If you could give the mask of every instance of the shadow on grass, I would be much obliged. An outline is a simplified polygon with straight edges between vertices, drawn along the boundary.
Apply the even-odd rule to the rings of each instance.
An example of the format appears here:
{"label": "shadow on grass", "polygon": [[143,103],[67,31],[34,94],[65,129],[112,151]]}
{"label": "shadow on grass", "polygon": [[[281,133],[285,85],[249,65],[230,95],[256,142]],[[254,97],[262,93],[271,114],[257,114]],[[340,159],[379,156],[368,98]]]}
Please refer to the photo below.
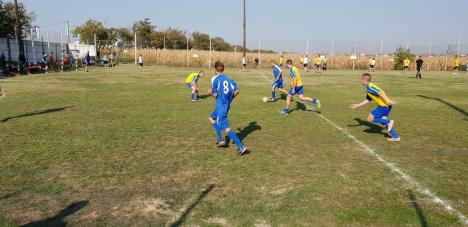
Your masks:
{"label": "shadow on grass", "polygon": [[178,218],[169,225],[169,226],[174,227],[181,226],[183,223],[187,218],[191,211],[207,196],[209,192],[211,192],[214,187],[214,184],[210,184],[207,188],[202,191],[195,201],[194,201],[186,208],[183,211]]}
{"label": "shadow on grass", "polygon": [[206,99],[212,96],[210,95],[200,95],[199,94],[198,99]]}
{"label": "shadow on grass", "polygon": [[439,98],[430,97],[423,95],[417,95],[417,96],[422,98],[434,100],[442,103],[453,109],[458,112],[462,113],[463,114],[467,117],[468,117],[468,112],[461,108],[447,101],[443,100]]}
{"label": "shadow on grass", "polygon": [[6,119],[1,120],[1,122],[6,122],[12,119],[20,118],[25,117],[39,115],[51,113],[58,112],[62,111],[69,108],[73,108],[75,106],[66,106],[68,107],[53,108],[40,111],[31,112],[15,116],[4,118]]}
{"label": "shadow on grass", "polygon": [[408,190],[408,197],[418,216],[420,223],[422,227],[426,227],[428,226],[426,218],[422,209],[419,205],[416,198],[414,194],[411,190]]}
{"label": "shadow on grass", "polygon": [[375,124],[369,122],[365,120],[363,120],[359,118],[354,118],[354,120],[359,124],[353,125],[347,125],[350,127],[354,127],[367,126],[368,128],[363,130],[363,132],[369,133],[380,134],[385,135],[383,136],[387,137],[387,133],[383,132],[382,131],[383,128]]}
{"label": "shadow on grass", "polygon": [[[236,133],[236,134],[242,142],[249,134],[250,134],[258,130],[260,130],[262,129],[260,125],[259,126],[257,122],[250,122],[247,126],[241,129],[241,128],[236,129],[240,132]],[[230,144],[231,140],[227,135],[225,139],[226,143],[226,147]]]}
{"label": "shadow on grass", "polygon": [[20,193],[25,189],[21,189],[21,190],[16,191],[8,194],[1,197],[0,196],[0,201],[7,199]]}
{"label": "shadow on grass", "polygon": [[89,204],[89,202],[87,201],[82,201],[78,202],[75,202],[59,212],[58,214],[52,217],[42,220],[32,222],[22,225],[23,227],[27,227],[58,226],[66,226],[66,221],[65,223],[64,219],[69,216],[72,215],[83,208]]}

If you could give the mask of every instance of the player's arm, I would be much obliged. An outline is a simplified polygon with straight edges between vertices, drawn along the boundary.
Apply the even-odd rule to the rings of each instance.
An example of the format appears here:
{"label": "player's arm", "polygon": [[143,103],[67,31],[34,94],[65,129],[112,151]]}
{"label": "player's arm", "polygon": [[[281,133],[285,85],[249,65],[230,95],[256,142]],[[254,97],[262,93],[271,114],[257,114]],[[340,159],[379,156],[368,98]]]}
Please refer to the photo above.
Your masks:
{"label": "player's arm", "polygon": [[387,104],[392,105],[397,104],[397,102],[393,100],[390,99],[385,93],[386,92],[381,91],[378,93],[381,98],[384,99],[384,100]]}
{"label": "player's arm", "polygon": [[278,81],[282,75],[282,70],[279,70],[278,76],[275,81]]}
{"label": "player's arm", "polygon": [[234,88],[234,97],[237,97],[239,94],[240,93],[237,83],[234,82],[233,86]]}
{"label": "player's arm", "polygon": [[361,102],[356,104],[352,104],[351,107],[353,109],[357,109],[369,103],[370,101],[370,100],[366,98],[366,99]]}
{"label": "player's arm", "polygon": [[293,77],[292,84],[291,82],[291,87],[296,87],[297,83],[297,79],[298,81],[297,77]]}

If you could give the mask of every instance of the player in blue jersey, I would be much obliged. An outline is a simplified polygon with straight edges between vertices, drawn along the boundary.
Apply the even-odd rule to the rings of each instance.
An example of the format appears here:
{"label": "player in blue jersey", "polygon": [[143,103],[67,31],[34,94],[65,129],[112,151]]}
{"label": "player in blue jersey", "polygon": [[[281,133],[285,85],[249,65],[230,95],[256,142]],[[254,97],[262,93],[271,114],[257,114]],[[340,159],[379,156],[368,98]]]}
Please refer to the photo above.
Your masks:
{"label": "player in blue jersey", "polygon": [[209,92],[212,96],[216,98],[216,108],[210,116],[209,119],[215,130],[217,135],[217,139],[216,146],[219,147],[225,145],[226,143],[222,136],[222,131],[224,131],[234,142],[238,146],[237,155],[240,156],[246,152],[247,147],[242,143],[238,137],[235,132],[230,129],[228,118],[228,112],[229,112],[231,103],[235,97],[239,94],[238,86],[236,82],[227,76],[223,75],[224,69],[224,64],[218,60],[215,64],[215,71],[216,75],[213,77],[211,82],[212,88]]}
{"label": "player in blue jersey", "polygon": [[271,66],[273,69],[273,77],[272,92],[272,96],[269,101],[272,102],[274,102],[276,98],[276,89],[277,89],[283,94],[287,94],[287,92],[285,89],[284,91],[283,80],[282,70],[280,66],[275,63],[275,61],[271,61]]}

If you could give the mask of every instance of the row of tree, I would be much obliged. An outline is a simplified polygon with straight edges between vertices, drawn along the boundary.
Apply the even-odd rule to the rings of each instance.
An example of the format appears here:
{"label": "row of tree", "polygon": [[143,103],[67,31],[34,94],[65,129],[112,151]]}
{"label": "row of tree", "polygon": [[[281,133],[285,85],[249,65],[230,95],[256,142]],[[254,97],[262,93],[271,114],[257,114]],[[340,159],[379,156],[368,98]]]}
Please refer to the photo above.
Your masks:
{"label": "row of tree", "polygon": [[[145,19],[135,22],[131,29],[120,27],[121,28],[106,27],[102,22],[92,19],[77,27],[72,31],[73,35],[80,38],[80,42],[83,43],[94,44],[94,34],[96,34],[98,48],[105,46],[122,46],[126,43],[134,43],[134,34],[137,34],[137,46],[141,48],[150,48],[163,49],[164,47],[168,49],[186,49],[209,50],[210,48],[210,35],[199,32],[194,32],[190,34],[184,31],[174,28],[170,28],[163,30],[158,30],[157,27],[152,24],[149,18],[145,18]],[[211,40],[212,49],[216,51],[232,51],[236,48],[239,52],[244,49],[240,46],[235,46],[230,44],[220,37],[213,37]]]}

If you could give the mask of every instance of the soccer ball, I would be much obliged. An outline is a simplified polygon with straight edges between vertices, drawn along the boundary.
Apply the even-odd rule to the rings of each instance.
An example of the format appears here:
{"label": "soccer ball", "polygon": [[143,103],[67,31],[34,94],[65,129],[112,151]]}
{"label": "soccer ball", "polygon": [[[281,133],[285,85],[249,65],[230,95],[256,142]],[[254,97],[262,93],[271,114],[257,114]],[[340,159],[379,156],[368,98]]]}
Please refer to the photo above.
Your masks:
{"label": "soccer ball", "polygon": [[267,97],[263,97],[262,101],[263,99],[263,103],[264,101],[265,103],[269,102],[269,98]]}

